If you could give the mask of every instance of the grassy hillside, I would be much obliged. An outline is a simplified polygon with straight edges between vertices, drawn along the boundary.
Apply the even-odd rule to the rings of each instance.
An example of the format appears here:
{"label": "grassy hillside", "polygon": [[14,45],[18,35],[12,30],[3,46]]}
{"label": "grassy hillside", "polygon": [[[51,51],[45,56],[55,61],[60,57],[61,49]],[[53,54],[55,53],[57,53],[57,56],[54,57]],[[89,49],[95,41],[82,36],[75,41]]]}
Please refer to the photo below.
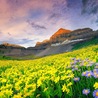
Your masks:
{"label": "grassy hillside", "polygon": [[20,61],[14,60],[5,60],[7,61],[1,60],[0,63],[0,98],[98,98],[98,45],[93,45],[95,46],[91,46],[77,50],[70,52],[62,54],[51,56],[44,57],[39,59],[33,60]]}
{"label": "grassy hillside", "polygon": [[93,45],[97,45],[98,43],[98,38],[96,37],[88,41],[79,43],[74,45],[73,50],[74,50],[82,48]]}
{"label": "grassy hillside", "polygon": [[12,57],[0,55],[0,60],[13,60],[13,58]]}
{"label": "grassy hillside", "polygon": [[17,60],[31,60],[37,58],[33,55],[29,55],[25,56],[12,56],[11,55],[12,59]]}

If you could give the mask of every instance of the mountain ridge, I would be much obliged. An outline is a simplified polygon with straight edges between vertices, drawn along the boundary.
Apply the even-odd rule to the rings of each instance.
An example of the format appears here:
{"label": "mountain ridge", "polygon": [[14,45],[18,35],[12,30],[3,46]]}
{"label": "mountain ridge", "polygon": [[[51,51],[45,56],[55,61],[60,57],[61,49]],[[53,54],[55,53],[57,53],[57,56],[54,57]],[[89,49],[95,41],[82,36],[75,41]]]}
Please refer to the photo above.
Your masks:
{"label": "mountain ridge", "polygon": [[[43,48],[46,48],[49,47],[51,44],[55,44],[55,43],[62,43],[63,41],[65,41],[65,40],[73,40],[74,39],[85,37],[85,38],[90,35],[89,34],[90,34],[90,32],[95,32],[90,28],[77,29],[72,31],[71,30],[63,29],[63,28],[61,28],[50,37],[50,39],[47,40],[47,41],[37,42],[37,44],[35,45],[35,47],[43,47]],[[87,34],[87,36],[85,36],[86,35],[86,33],[89,33],[89,34]],[[83,36],[82,36],[83,35]]]}
{"label": "mountain ridge", "polygon": [[19,56],[34,55],[38,57],[39,56],[44,56],[54,54],[65,52],[71,51],[73,47],[75,44],[87,41],[89,41],[93,38],[97,36],[98,38],[98,30],[94,31],[90,28],[77,29],[72,31],[73,30],[69,30],[61,28],[56,32],[48,39],[46,39],[41,42],[37,42],[35,46],[34,47],[30,47],[26,48],[21,46],[7,43],[3,44],[0,45],[0,54],[7,56]]}
{"label": "mountain ridge", "polygon": [[26,48],[22,46],[17,44],[13,44],[6,42],[5,42],[1,44],[0,47],[6,46],[4,47],[6,47],[19,48]]}

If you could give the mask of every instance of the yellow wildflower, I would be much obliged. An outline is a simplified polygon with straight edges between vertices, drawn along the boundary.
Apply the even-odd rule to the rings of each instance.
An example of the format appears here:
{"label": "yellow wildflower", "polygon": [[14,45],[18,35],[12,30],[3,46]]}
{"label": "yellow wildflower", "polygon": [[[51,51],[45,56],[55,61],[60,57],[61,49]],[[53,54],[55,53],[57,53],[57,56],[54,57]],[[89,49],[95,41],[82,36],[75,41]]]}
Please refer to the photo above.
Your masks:
{"label": "yellow wildflower", "polygon": [[66,93],[68,94],[70,90],[69,90],[65,84],[64,84],[62,88],[63,93],[64,92],[68,92]]}
{"label": "yellow wildflower", "polygon": [[98,82],[96,82],[93,87],[96,89],[98,89]]}

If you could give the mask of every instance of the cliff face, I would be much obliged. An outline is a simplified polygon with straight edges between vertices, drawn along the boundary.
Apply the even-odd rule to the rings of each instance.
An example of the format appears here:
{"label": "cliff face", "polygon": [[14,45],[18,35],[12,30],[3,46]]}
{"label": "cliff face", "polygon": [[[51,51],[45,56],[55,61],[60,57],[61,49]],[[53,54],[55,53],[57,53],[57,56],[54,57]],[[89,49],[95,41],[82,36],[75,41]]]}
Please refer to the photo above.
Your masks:
{"label": "cliff face", "polygon": [[64,36],[69,33],[71,32],[71,30],[67,30],[62,28],[60,28],[57,32],[52,35],[49,40],[45,40],[41,42],[37,42],[35,46],[36,47],[43,50],[44,49],[45,49],[50,46],[50,45],[54,43],[58,43],[64,41],[65,39],[65,37]]}
{"label": "cliff face", "polygon": [[62,28],[60,29],[55,33],[51,36],[49,40],[46,40],[42,42],[37,42],[36,46],[34,47],[38,47],[40,49],[45,49],[51,45],[52,44],[58,43],[62,43],[63,41],[68,40],[82,39],[91,37],[96,35],[98,33],[95,33],[92,29],[88,28],[73,30],[75,31],[67,30]]}
{"label": "cliff face", "polygon": [[50,44],[50,40],[45,40],[41,42],[37,42],[35,46],[37,49],[42,50],[46,49]]}
{"label": "cliff face", "polygon": [[[84,28],[84,29],[77,29],[78,30],[70,31],[70,30],[67,30],[67,32],[65,32],[64,30],[58,30],[55,34],[50,37],[50,41],[51,43],[60,43],[66,40],[74,40],[75,39],[81,38],[82,39],[82,38],[86,38],[88,37],[91,36],[92,32],[94,31],[91,29],[90,28]],[[62,31],[61,33],[60,31]],[[59,32],[60,32],[60,33]]]}
{"label": "cliff face", "polygon": [[[36,47],[30,47],[26,48],[18,45],[6,43],[1,44],[0,47],[0,54],[6,55],[9,56],[18,56],[33,55],[31,54],[35,55],[44,51],[44,54],[46,54],[46,52],[50,51],[51,52],[47,54],[53,54],[52,53],[53,50],[53,53],[59,53],[63,51],[66,51],[70,50],[72,49],[68,47],[73,47],[70,45],[75,44],[77,43],[75,42],[71,43],[67,43],[67,46],[66,43],[65,45],[66,41],[71,40],[69,41],[73,40],[82,39],[84,41],[92,38],[96,36],[97,38],[98,36],[98,30],[96,31],[91,30],[93,29],[88,28],[73,30],[75,31],[67,30],[62,28],[60,29],[50,37],[50,39],[42,41],[43,42],[37,42],[35,46]],[[63,46],[59,46],[59,49],[57,45],[56,50],[55,47],[51,47],[55,44],[61,44],[64,43]],[[62,49],[63,47],[63,50]]]}
{"label": "cliff face", "polygon": [[92,29],[88,28],[83,28],[85,29],[78,29],[73,31],[69,34],[67,35],[67,39],[71,40],[76,39],[82,39],[92,37],[92,36],[94,32]]}
{"label": "cliff face", "polygon": [[35,54],[40,52],[41,50],[39,48],[35,47],[30,47],[26,48],[22,46],[14,44],[6,43],[4,43],[0,45],[0,55],[11,56],[22,56],[31,55],[35,55]]}
{"label": "cliff face", "polygon": [[70,34],[71,30],[67,30],[62,28],[60,29],[50,37],[50,43],[58,43],[63,41],[67,38],[64,37],[68,34]]}
{"label": "cliff face", "polygon": [[6,43],[1,44],[0,47],[0,54],[7,55],[5,56],[13,55],[17,55],[15,56],[19,55],[17,56],[21,55],[21,51],[26,48],[19,45],[14,44],[10,44],[5,42]]}

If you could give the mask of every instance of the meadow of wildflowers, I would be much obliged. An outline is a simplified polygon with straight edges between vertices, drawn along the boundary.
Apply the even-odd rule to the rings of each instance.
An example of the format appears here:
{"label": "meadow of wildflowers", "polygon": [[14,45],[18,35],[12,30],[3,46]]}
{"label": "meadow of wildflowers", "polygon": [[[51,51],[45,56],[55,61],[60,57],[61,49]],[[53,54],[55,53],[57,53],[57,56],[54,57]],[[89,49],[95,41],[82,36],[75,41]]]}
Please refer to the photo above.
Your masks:
{"label": "meadow of wildflowers", "polygon": [[49,56],[34,60],[26,60],[22,61],[12,60],[1,60],[0,63],[0,98],[98,98],[98,45],[94,45],[96,46],[90,46],[86,48],[81,49],[66,53],[56,55],[52,56]]}

